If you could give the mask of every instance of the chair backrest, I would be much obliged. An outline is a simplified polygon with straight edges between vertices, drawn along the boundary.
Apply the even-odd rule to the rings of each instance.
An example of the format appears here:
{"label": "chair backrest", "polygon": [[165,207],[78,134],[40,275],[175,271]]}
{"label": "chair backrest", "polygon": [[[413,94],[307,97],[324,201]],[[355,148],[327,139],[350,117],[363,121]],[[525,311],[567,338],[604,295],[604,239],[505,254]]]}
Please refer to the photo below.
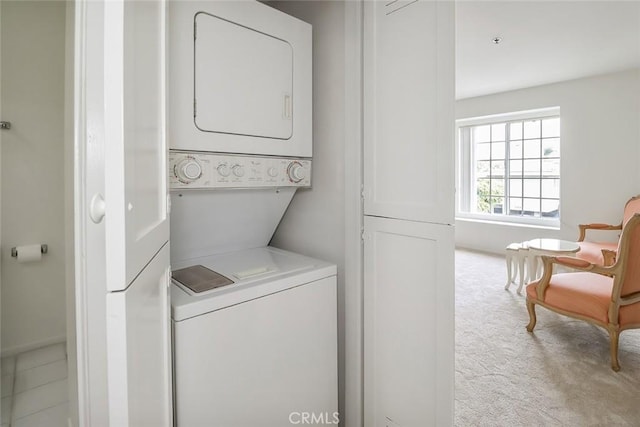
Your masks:
{"label": "chair backrest", "polygon": [[624,267],[624,271],[620,279],[619,293],[613,297],[620,295],[624,297],[635,292],[640,292],[640,213],[636,213],[627,220],[622,232],[618,247],[618,253],[617,262],[623,263]]}
{"label": "chair backrest", "polygon": [[626,202],[624,209],[622,226],[623,224],[623,228],[635,213],[640,213],[640,195],[633,197]]}

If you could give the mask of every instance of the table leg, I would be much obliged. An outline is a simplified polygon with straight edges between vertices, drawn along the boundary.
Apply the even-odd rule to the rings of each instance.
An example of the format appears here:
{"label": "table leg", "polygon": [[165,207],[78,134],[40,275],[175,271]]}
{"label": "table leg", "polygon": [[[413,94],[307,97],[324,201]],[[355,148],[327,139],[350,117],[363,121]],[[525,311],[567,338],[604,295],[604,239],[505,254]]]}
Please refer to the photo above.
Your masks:
{"label": "table leg", "polygon": [[519,281],[519,285],[517,291],[517,292],[520,296],[525,280],[525,261],[526,261],[528,257],[523,253],[519,253],[518,256],[518,263]]}

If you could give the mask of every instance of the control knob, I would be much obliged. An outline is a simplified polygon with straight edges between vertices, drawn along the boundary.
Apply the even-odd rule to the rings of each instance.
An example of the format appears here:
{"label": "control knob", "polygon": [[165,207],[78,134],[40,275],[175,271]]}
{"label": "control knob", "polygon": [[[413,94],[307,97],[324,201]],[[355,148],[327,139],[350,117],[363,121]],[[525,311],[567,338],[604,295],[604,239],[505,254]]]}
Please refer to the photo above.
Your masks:
{"label": "control knob", "polygon": [[302,164],[297,161],[293,161],[295,162],[290,163],[287,169],[287,173],[290,180],[295,183],[301,182],[306,176],[306,172]]}
{"label": "control knob", "polygon": [[243,176],[244,176],[245,172],[243,166],[241,165],[235,165],[232,167],[232,171],[235,176],[239,178]]}
{"label": "control knob", "polygon": [[197,160],[191,157],[187,157],[176,164],[174,168],[174,173],[177,178],[182,182],[186,184],[190,183],[200,178],[202,174],[202,170],[201,166]]}
{"label": "control knob", "polygon": [[230,170],[227,164],[220,164],[217,168],[218,174],[223,177],[225,177],[229,176],[230,172]]}

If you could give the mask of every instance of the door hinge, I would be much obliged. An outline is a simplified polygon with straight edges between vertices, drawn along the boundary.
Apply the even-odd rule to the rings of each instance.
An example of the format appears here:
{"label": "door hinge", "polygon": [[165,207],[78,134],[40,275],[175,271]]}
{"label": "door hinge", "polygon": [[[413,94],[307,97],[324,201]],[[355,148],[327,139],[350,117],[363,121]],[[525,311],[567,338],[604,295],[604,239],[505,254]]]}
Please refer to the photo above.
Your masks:
{"label": "door hinge", "polygon": [[365,191],[363,183],[361,186],[361,198],[364,202],[365,196]]}
{"label": "door hinge", "polygon": [[360,232],[361,238],[361,240],[364,241],[366,237],[365,231],[364,228],[361,228],[361,234]]}
{"label": "door hinge", "polygon": [[167,194],[167,215],[170,215],[171,211],[171,199],[170,194]]}

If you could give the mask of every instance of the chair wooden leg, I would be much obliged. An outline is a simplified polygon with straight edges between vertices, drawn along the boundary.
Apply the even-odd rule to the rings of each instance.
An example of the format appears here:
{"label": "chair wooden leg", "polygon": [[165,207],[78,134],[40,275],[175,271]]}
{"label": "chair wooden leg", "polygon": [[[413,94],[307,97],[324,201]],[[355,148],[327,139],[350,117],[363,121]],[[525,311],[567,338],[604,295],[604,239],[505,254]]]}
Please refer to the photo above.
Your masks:
{"label": "chair wooden leg", "polygon": [[527,309],[530,317],[530,321],[526,328],[528,332],[532,332],[536,324],[537,319],[536,318],[535,308],[535,304],[527,299]]}
{"label": "chair wooden leg", "polygon": [[614,371],[619,371],[620,367],[618,359],[618,351],[619,337],[620,331],[613,329],[609,329],[610,343],[610,350],[611,366]]}

